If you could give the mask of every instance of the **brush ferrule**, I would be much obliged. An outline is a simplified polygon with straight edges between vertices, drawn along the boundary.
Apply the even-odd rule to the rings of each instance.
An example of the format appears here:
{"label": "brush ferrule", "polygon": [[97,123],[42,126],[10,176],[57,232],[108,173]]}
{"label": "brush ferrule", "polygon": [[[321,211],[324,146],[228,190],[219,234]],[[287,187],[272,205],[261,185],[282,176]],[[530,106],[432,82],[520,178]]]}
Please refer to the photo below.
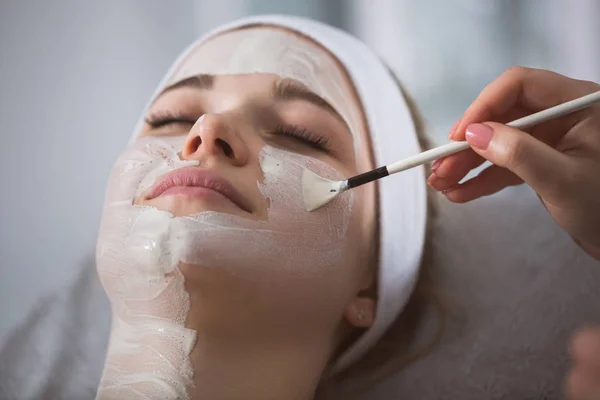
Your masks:
{"label": "brush ferrule", "polygon": [[339,193],[343,192],[349,189],[348,180],[346,180],[341,182],[338,191]]}

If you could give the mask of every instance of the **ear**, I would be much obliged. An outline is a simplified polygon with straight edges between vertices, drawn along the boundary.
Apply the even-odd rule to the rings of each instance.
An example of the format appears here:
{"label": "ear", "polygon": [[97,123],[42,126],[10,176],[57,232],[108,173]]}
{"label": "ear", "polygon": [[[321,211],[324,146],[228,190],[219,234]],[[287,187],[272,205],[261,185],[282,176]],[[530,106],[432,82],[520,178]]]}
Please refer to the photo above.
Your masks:
{"label": "ear", "polygon": [[360,293],[349,304],[346,309],[344,315],[349,324],[355,327],[364,328],[368,328],[373,324],[376,313],[376,303],[374,299],[366,294]]}
{"label": "ear", "polygon": [[345,309],[344,316],[346,320],[351,326],[359,328],[367,328],[371,327],[375,320],[377,303],[377,295],[375,279],[376,279],[372,269],[368,268],[364,271],[357,294],[350,302]]}

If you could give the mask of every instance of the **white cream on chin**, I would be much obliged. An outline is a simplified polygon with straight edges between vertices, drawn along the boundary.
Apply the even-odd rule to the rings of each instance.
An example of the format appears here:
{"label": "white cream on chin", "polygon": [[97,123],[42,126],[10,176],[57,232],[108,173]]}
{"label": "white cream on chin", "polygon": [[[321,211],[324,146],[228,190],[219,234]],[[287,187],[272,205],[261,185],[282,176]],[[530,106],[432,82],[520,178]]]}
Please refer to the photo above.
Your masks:
{"label": "white cream on chin", "polygon": [[301,182],[302,172],[307,169],[332,179],[341,179],[340,174],[323,162],[269,146],[264,146],[259,155],[264,178],[258,185],[261,192],[270,202],[267,221],[256,221],[213,211],[176,218],[169,212],[132,204],[132,199],[152,184],[158,176],[181,167],[199,163],[180,160],[177,154],[183,143],[184,138],[142,138],[127,149],[114,166],[109,181],[105,206],[97,247],[97,264],[100,277],[112,304],[113,322],[106,363],[97,398],[102,399],[119,399],[142,398],[153,399],[188,398],[188,389],[194,382],[193,370],[189,357],[196,339],[196,332],[185,326],[190,307],[189,296],[184,287],[185,278],[179,267],[180,262],[204,268],[221,268],[256,279],[276,281],[291,276],[298,279],[317,280],[323,268],[338,268],[341,275],[345,264],[339,262],[346,247],[345,237],[352,205],[352,195],[341,197],[316,212],[308,213],[304,211]]}

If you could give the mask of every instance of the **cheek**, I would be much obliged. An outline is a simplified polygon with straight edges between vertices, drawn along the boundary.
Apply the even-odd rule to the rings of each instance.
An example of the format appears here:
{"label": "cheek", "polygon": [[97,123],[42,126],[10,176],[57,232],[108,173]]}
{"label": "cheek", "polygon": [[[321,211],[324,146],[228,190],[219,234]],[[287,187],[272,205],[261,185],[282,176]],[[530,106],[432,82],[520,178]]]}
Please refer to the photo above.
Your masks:
{"label": "cheek", "polygon": [[190,252],[183,261],[193,264],[199,264],[228,269],[238,277],[243,276],[250,281],[272,283],[310,282],[314,285],[320,285],[320,276],[339,273],[340,265],[346,249],[349,218],[352,212],[353,194],[349,192],[333,201],[325,207],[310,213],[305,212],[302,191],[302,175],[306,168],[331,179],[340,179],[341,175],[323,162],[283,150],[267,146],[260,151],[259,158],[264,177],[257,187],[269,204],[267,221],[251,221],[218,213],[203,213],[185,219],[185,229],[189,242]]}
{"label": "cheek", "polygon": [[191,160],[189,161],[181,160],[178,154],[185,140],[185,137],[166,137],[162,138],[149,137],[139,139],[131,146],[125,150],[115,163],[111,171],[108,182],[105,203],[105,207],[120,202],[127,202],[132,203],[135,198],[150,187],[158,176],[176,169],[188,166],[197,166],[200,162]]}
{"label": "cheek", "polygon": [[317,326],[335,330],[347,305],[356,295],[364,283],[368,269],[367,250],[373,239],[364,221],[372,222],[372,216],[368,217],[367,200],[375,196],[373,186],[347,192],[335,199],[326,206],[311,212],[305,212],[301,184],[303,171],[307,169],[328,179],[337,180],[344,178],[341,174],[325,163],[306,157],[271,148],[266,146],[260,156],[265,178],[260,190],[271,202],[269,221],[280,233],[273,241],[273,253],[276,269],[270,273],[260,290],[264,299],[269,299],[271,305],[268,314],[301,331],[313,329]]}
{"label": "cheek", "polygon": [[[378,233],[378,225],[377,214],[378,206],[377,202],[378,182],[374,181],[353,190],[356,197],[356,205],[353,211],[350,224],[348,241],[354,250],[355,254],[362,256],[361,261],[361,265],[369,281],[373,281],[373,273],[369,268],[372,263],[371,257],[374,244],[377,242]],[[356,164],[358,172],[361,173],[374,169],[376,166],[372,154],[372,145],[368,130],[364,123],[361,123],[356,138],[360,145],[359,147],[360,151],[357,151]],[[360,276],[363,281],[358,284],[364,286],[364,274]]]}
{"label": "cheek", "polygon": [[347,244],[350,251],[346,254],[348,262],[354,266],[350,284],[357,288],[364,288],[367,283],[371,282],[373,277],[371,272],[372,260],[371,260],[373,248],[377,235],[376,226],[376,208],[375,199],[376,187],[374,183],[370,183],[357,188],[353,189],[355,197],[355,205],[352,213],[349,219],[347,238]]}

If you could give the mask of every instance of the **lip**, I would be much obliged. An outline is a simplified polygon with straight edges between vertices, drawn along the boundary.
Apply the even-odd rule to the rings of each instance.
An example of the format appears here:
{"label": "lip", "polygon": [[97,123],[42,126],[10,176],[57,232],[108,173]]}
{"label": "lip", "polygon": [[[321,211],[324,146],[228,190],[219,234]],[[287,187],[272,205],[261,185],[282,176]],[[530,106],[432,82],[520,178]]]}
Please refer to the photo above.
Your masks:
{"label": "lip", "polygon": [[249,201],[230,183],[215,173],[198,167],[191,167],[189,166],[178,169],[160,177],[151,189],[145,199],[150,200],[158,197],[164,194],[167,195],[188,194],[194,197],[200,197],[204,194],[216,194],[222,196],[239,208],[251,214],[251,207]]}

